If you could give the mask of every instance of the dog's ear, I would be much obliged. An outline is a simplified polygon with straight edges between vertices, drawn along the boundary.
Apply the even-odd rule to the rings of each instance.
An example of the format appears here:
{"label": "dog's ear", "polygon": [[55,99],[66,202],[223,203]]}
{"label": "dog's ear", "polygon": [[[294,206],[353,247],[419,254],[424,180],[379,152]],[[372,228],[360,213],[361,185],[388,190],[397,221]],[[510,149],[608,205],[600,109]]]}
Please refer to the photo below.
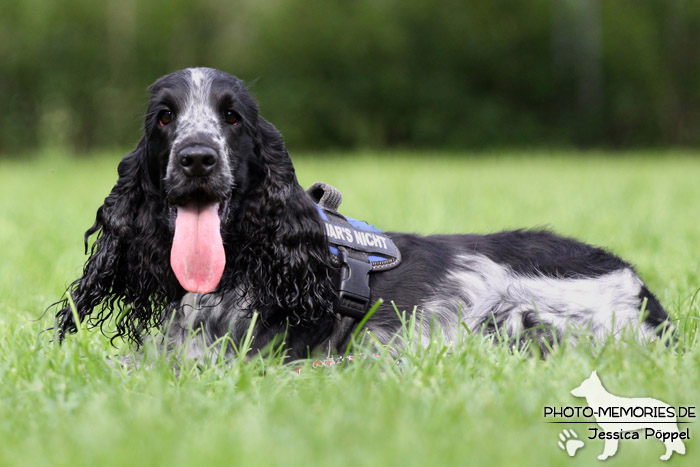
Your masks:
{"label": "dog's ear", "polygon": [[154,185],[150,176],[147,160],[145,137],[143,138],[134,150],[122,159],[118,166],[118,178],[117,182],[97,212],[95,223],[85,234],[85,247],[87,251],[89,237],[97,231],[112,234],[120,238],[128,238],[134,234],[134,230],[141,226],[136,226],[136,220],[140,211],[152,201],[158,197],[158,188]]}
{"label": "dog's ear", "polygon": [[[90,327],[102,327],[116,311],[123,312],[115,323],[116,333],[138,342],[140,333],[154,322],[153,305],[161,301],[168,288],[166,284],[172,273],[168,270],[158,270],[160,264],[168,265],[167,235],[163,232],[163,207],[158,188],[154,183],[148,169],[145,139],[121,161],[118,167],[118,181],[97,211],[95,222],[85,234],[85,250],[89,257],[84,266],[82,276],[72,283],[67,292],[67,297],[57,303],[56,330],[60,341],[68,333],[76,331],[77,327],[71,307],[71,299],[80,322],[86,321]],[[96,234],[96,238],[89,248],[89,238]],[[165,259],[153,260],[164,255]]]}
{"label": "dog's ear", "polygon": [[314,203],[298,183],[293,166],[280,134],[273,125],[259,117],[255,152],[262,169],[261,182],[249,196],[242,228],[246,230],[246,240],[250,246],[244,256],[250,285],[254,290],[248,297],[256,302],[252,304],[251,309],[267,310],[287,316],[292,324],[309,324],[318,321],[319,317],[331,315],[336,293],[332,281],[332,265],[320,216]]}

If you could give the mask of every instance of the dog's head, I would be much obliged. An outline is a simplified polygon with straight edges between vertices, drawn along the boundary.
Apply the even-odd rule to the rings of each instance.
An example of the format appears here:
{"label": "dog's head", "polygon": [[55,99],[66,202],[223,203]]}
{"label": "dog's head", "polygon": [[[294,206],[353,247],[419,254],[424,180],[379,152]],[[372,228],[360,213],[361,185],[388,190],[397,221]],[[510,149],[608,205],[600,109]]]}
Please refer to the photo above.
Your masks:
{"label": "dog's head", "polygon": [[239,79],[220,71],[206,68],[195,68],[176,72],[159,79],[150,87],[151,95],[145,124],[147,161],[153,182],[159,184],[168,206],[173,237],[171,253],[171,266],[179,282],[186,291],[204,293],[213,291],[219,283],[225,267],[226,259],[220,225],[230,221],[229,205],[236,190],[240,196],[246,192],[254,178],[260,179],[258,123],[258,107]]}
{"label": "dog's head", "polygon": [[594,393],[594,391],[602,386],[602,384],[598,376],[596,371],[594,370],[589,377],[582,382],[579,386],[571,390],[571,394],[577,397],[586,397]]}
{"label": "dog's head", "polygon": [[[320,217],[313,202],[299,185],[289,156],[278,131],[259,115],[257,105],[239,79],[221,71],[205,68],[192,68],[165,75],[150,86],[151,95],[144,125],[144,135],[137,147],[119,165],[119,179],[97,214],[95,224],[85,233],[86,250],[89,236],[98,233],[82,275],[70,288],[80,318],[89,317],[88,323],[101,326],[118,307],[117,333],[139,341],[140,334],[161,320],[162,308],[180,298],[186,291],[200,293],[219,291],[244,294],[251,308],[261,312],[263,319],[275,314],[291,317],[290,323],[311,322],[330,311],[334,297],[330,259]],[[76,330],[67,300],[57,315],[59,330]]]}

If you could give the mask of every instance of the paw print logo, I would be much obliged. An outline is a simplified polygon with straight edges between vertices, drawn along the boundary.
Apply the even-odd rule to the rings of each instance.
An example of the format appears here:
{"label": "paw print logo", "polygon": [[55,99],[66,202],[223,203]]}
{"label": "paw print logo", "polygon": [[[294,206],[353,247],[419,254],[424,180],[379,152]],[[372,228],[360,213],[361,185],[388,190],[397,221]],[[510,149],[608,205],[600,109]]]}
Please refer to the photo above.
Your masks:
{"label": "paw print logo", "polygon": [[578,439],[577,435],[573,429],[569,430],[565,429],[559,434],[558,446],[563,450],[566,451],[569,456],[573,457],[580,448],[584,446],[584,442]]}

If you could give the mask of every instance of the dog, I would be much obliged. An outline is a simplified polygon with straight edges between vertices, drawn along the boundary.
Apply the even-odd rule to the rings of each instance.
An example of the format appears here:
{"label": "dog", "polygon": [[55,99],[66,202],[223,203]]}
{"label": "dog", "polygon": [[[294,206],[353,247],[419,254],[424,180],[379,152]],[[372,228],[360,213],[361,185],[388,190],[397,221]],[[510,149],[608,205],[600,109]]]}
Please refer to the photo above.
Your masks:
{"label": "dog", "polygon": [[[592,335],[595,340],[618,335],[628,326],[642,339],[653,338],[669,323],[667,313],[628,263],[602,249],[542,230],[517,230],[484,235],[421,235],[389,232],[372,234],[376,244],[392,244],[401,263],[385,269],[365,266],[374,253],[355,255],[340,245],[333,254],[330,233],[342,231],[324,225],[326,212],[300,185],[279,131],[259,115],[258,106],[239,78],[211,68],[189,68],[162,77],[149,86],[150,96],[142,140],[119,164],[117,182],[100,208],[84,239],[87,258],[81,276],[70,285],[66,296],[56,304],[55,331],[60,341],[77,329],[78,322],[139,346],[154,327],[164,330],[169,348],[183,348],[192,359],[202,357],[207,346],[224,338],[240,344],[255,317],[253,351],[279,342],[288,358],[303,358],[314,352],[343,352],[367,309],[381,298],[384,302],[364,324],[381,344],[393,343],[402,326],[401,312],[415,312],[420,344],[427,344],[436,328],[451,340],[461,325],[475,331],[533,341],[544,348],[568,333]],[[361,292],[360,303],[352,302],[353,290]],[[195,331],[201,339],[188,338]]]}
{"label": "dog", "polygon": [[[685,446],[676,422],[676,416],[668,417],[668,411],[671,407],[664,402],[651,398],[629,398],[617,396],[609,393],[605,388],[594,370],[590,376],[570,393],[575,396],[585,398],[588,405],[592,410],[598,424],[606,434],[601,436],[606,440],[603,453],[598,456],[598,460],[604,460],[616,453],[620,439],[627,432],[645,429],[645,437],[656,436],[655,433],[661,433],[666,436],[661,439],[667,449],[660,459],[668,460],[674,452],[685,455]],[[627,417],[604,414],[605,409],[625,409],[632,410],[632,415]],[[634,415],[634,410],[640,412],[645,409],[662,409],[663,416],[646,415]],[[631,419],[632,423],[625,423],[625,420],[615,420],[626,418]]]}

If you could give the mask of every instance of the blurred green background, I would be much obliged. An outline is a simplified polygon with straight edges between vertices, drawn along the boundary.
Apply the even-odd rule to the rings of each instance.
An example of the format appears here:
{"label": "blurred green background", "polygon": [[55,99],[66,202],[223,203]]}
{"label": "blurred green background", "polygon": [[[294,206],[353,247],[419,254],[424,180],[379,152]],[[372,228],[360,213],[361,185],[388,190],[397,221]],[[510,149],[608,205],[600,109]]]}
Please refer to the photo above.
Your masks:
{"label": "blurred green background", "polygon": [[582,147],[697,146],[700,142],[700,2],[693,0],[468,0],[438,1],[412,0],[207,0],[195,2],[184,0],[24,0],[2,2],[0,9],[0,155],[23,154],[40,147],[58,147],[79,153],[98,148],[126,148],[136,143],[147,98],[146,87],[160,75],[188,66],[208,66],[223,69],[244,79],[259,102],[262,114],[278,126],[291,149],[411,147],[452,149],[529,146]]}

